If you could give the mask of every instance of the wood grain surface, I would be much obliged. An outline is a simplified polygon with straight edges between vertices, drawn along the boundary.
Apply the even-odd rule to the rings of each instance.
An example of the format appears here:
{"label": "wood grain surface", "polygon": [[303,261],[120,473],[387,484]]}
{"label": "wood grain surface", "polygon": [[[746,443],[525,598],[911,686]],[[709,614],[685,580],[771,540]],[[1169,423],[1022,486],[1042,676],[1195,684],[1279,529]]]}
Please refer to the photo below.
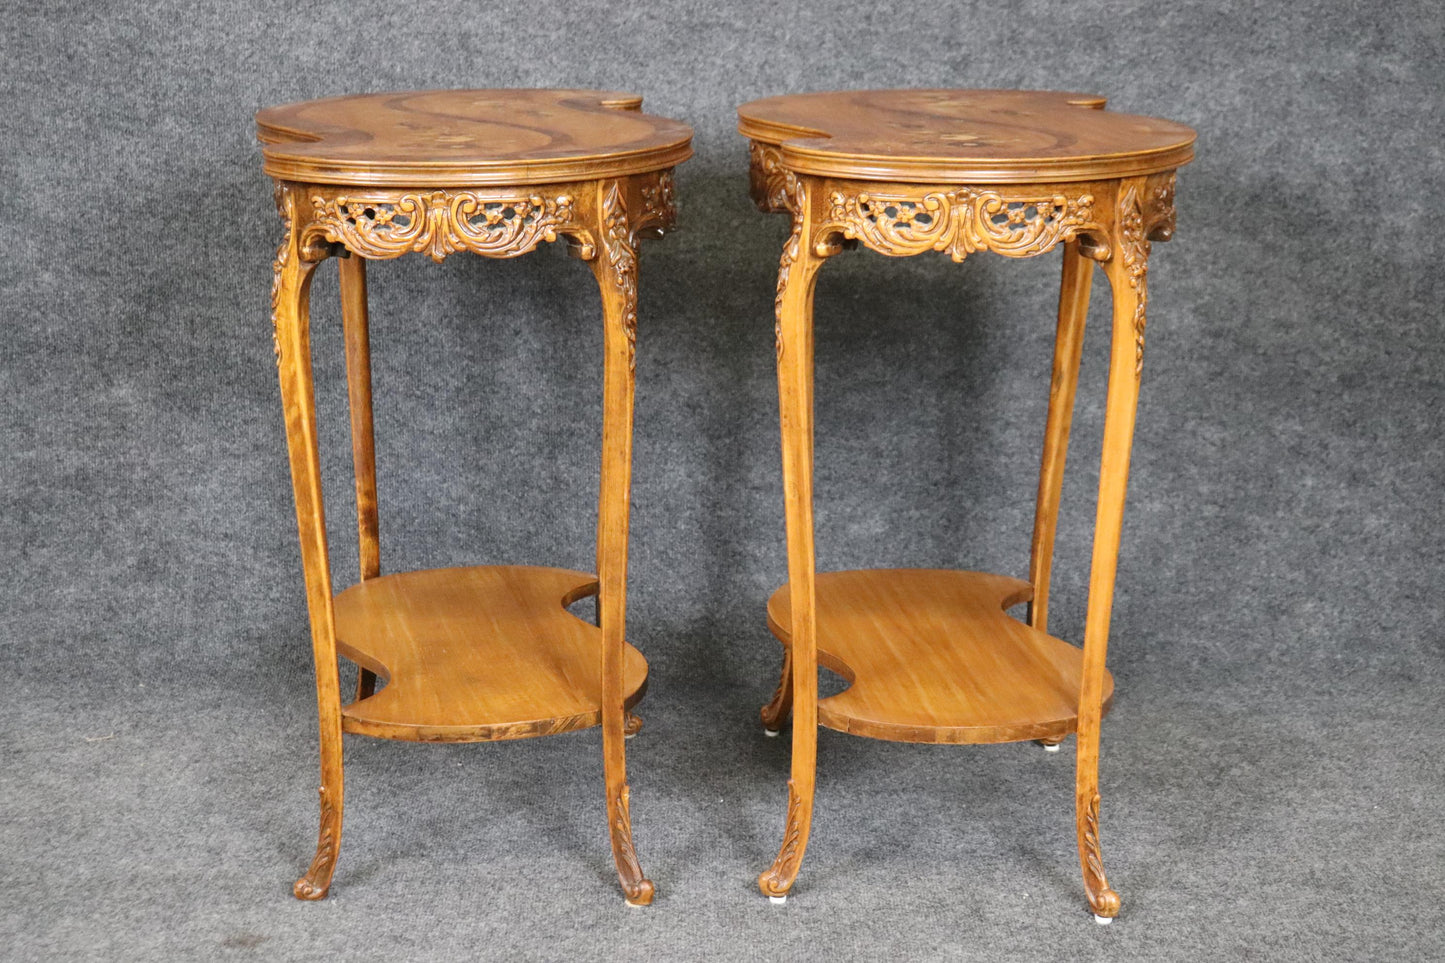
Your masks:
{"label": "wood grain surface", "polygon": [[[1076,729],[1083,650],[1036,630],[1005,613],[1007,608],[1029,600],[1032,593],[1028,582],[993,574],[938,570],[902,569],[820,573],[816,578],[817,660],[851,682],[847,690],[818,702],[818,723],[829,728],[874,738],[923,743],[986,743],[1033,739],[1059,739]],[[787,645],[792,617],[788,586],[774,593],[767,608],[770,628]],[[1112,697],[1112,679],[1106,675],[1105,704]]]}
{"label": "wood grain surface", "polygon": [[[532,566],[490,566],[417,571],[369,578],[335,596],[338,650],[387,682],[375,695],[343,707],[345,731],[416,741],[471,741],[520,738],[568,731],[598,724],[601,718],[602,631],[565,610],[565,606],[597,593],[597,578],[584,573]],[[624,701],[629,708],[642,698],[648,668],[641,654],[629,645],[624,653]]]}
{"label": "wood grain surface", "polygon": [[273,178],[322,184],[427,187],[534,184],[626,175],[669,168],[691,156],[691,128],[679,122],[640,112],[642,97],[618,92],[531,89],[527,90],[447,90],[358,95],[303,102],[263,109],[256,116],[258,136],[263,144],[264,171]]}
{"label": "wood grain surface", "polygon": [[781,146],[783,165],[795,173],[909,182],[1015,183],[1137,176],[1171,170],[1191,160],[1195,131],[1171,121],[1106,111],[1104,98],[1087,94],[1041,91],[987,90],[870,90],[791,94],[753,101],[738,108],[740,133],[754,141]]}

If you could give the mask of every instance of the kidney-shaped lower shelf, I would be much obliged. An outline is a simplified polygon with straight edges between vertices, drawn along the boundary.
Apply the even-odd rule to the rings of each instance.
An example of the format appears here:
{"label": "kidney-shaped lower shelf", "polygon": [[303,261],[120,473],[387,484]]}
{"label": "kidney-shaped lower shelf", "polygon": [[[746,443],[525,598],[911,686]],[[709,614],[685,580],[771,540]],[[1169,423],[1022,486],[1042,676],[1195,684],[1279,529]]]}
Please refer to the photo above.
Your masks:
{"label": "kidney-shaped lower shelf", "polygon": [[[1032,598],[1029,583],[999,575],[959,571],[900,569],[822,573],[816,576],[818,661],[851,682],[847,690],[818,702],[818,722],[829,728],[879,739],[929,743],[985,743],[1060,738],[1076,730],[1083,650],[1011,618],[1004,610]],[[774,594],[768,604],[769,627],[786,646],[790,640],[791,599],[786,585]],[[1105,672],[1104,705],[1107,712],[1113,693],[1113,679]]]}
{"label": "kidney-shaped lower shelf", "polygon": [[[486,741],[560,733],[600,723],[602,631],[568,612],[565,606],[598,592],[596,576],[574,571],[528,566],[487,566],[416,571],[378,577],[353,586],[335,596],[338,648],[343,655],[387,680],[378,693],[342,708],[345,731],[412,741]],[[633,646],[624,645],[623,700],[628,709],[642,697],[647,677],[647,662]]]}

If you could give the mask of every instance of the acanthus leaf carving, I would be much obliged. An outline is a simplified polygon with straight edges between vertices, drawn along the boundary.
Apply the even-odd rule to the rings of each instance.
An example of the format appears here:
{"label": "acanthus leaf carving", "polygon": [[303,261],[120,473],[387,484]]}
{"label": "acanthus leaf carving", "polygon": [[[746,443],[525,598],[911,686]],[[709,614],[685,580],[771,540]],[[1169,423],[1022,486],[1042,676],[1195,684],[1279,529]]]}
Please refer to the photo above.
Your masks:
{"label": "acanthus leaf carving", "polygon": [[783,841],[778,855],[770,868],[761,875],[759,881],[761,889],[769,896],[786,896],[796,876],[803,853],[803,846],[805,810],[803,797],[798,791],[794,782],[791,778],[788,783],[789,792],[786,827]]}
{"label": "acanthus leaf carving", "polygon": [[757,141],[749,141],[750,161],[750,195],[758,208],[765,212],[779,212],[789,209],[787,170],[782,166],[780,149],[775,146]]}
{"label": "acanthus leaf carving", "polygon": [[630,816],[630,787],[624,782],[615,798],[615,815],[612,838],[614,843],[616,860],[621,870],[619,877],[629,902],[644,904],[650,903],[654,894],[654,886],[644,875],[635,851],[632,835]]}
{"label": "acanthus leaf carving", "polygon": [[285,186],[279,182],[274,185],[274,198],[278,213],[283,220],[283,237],[278,247],[273,263],[273,279],[271,293],[271,317],[274,355],[278,368],[281,362],[282,354],[279,333],[279,308],[284,274],[291,254],[295,224],[295,198]]}
{"label": "acanthus leaf carving", "polygon": [[1137,184],[1129,183],[1121,193],[1117,217],[1118,221],[1119,244],[1123,269],[1129,286],[1135,293],[1135,305],[1133,321],[1136,347],[1136,378],[1142,374],[1148,295],[1147,278],[1150,243],[1146,219],[1145,203]]}
{"label": "acanthus leaf carving", "polygon": [[616,288],[624,302],[621,322],[628,342],[629,368],[635,370],[636,361],[637,313],[638,292],[637,287],[638,260],[631,226],[628,217],[625,200],[619,183],[614,181],[609,185],[602,202],[602,223],[603,245]]}
{"label": "acanthus leaf carving", "polygon": [[655,183],[642,185],[640,192],[643,200],[643,211],[639,220],[640,224],[666,229],[675,227],[678,211],[673,171],[669,169],[660,173]]}
{"label": "acanthus leaf carving", "polygon": [[1101,798],[1098,792],[1093,792],[1084,813],[1084,829],[1082,839],[1084,854],[1086,890],[1092,907],[1097,915],[1108,918],[1117,915],[1120,907],[1120,898],[1109,886],[1104,872],[1098,826],[1099,810]]}
{"label": "acanthus leaf carving", "polygon": [[320,833],[316,851],[307,872],[293,887],[294,894],[301,899],[312,900],[324,898],[329,888],[337,855],[337,831],[339,827],[339,818],[327,787],[321,786],[320,791]]}
{"label": "acanthus leaf carving", "polygon": [[429,192],[359,192],[332,196],[318,192],[311,194],[312,214],[305,233],[321,236],[367,258],[394,258],[410,252],[423,252],[439,263],[450,254],[465,250],[487,257],[513,257],[530,251],[543,241],[554,242],[560,229],[571,225],[574,202],[570,194],[510,196],[463,190],[440,190]]}
{"label": "acanthus leaf carving", "polygon": [[790,171],[783,171],[783,186],[778,209],[790,211],[792,219],[792,229],[781,254],[775,299],[775,343],[777,360],[781,361],[784,351],[783,320],[783,299],[792,268],[800,257],[805,214],[806,194],[804,184]]}

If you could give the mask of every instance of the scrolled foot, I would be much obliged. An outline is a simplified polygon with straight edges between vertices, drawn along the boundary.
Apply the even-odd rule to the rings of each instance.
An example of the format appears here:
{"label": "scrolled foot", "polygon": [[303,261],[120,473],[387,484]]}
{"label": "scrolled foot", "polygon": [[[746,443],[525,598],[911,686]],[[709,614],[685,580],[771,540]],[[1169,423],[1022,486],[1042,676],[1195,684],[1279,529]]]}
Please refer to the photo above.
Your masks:
{"label": "scrolled foot", "polygon": [[1117,893],[1111,889],[1106,888],[1096,895],[1090,893],[1090,902],[1096,919],[1101,925],[1105,925],[1119,914],[1121,907],[1121,900]]}
{"label": "scrolled foot", "polygon": [[634,907],[641,907],[650,905],[654,898],[656,890],[651,880],[645,878],[636,883],[624,886],[625,900],[628,905]]}
{"label": "scrolled foot", "polygon": [[1088,798],[1080,813],[1079,832],[1080,851],[1086,894],[1096,919],[1108,920],[1118,916],[1121,904],[1120,897],[1109,885],[1104,872],[1098,827],[1100,796],[1095,791]]}
{"label": "scrolled foot", "polygon": [[309,901],[321,900],[327,896],[334,871],[337,854],[337,842],[340,830],[340,813],[332,803],[326,787],[320,789],[321,811],[320,828],[316,852],[306,874],[293,885],[293,893],[296,898]]}
{"label": "scrolled foot", "polygon": [[624,734],[625,738],[630,739],[637,735],[641,730],[643,726],[643,719],[630,711],[626,713],[624,723]]}
{"label": "scrolled foot", "polygon": [[653,882],[644,876],[637,858],[633,842],[630,818],[630,789],[624,782],[610,801],[611,818],[610,829],[614,858],[620,882],[626,901],[633,906],[645,906],[651,904],[656,891]]}
{"label": "scrolled foot", "polygon": [[323,900],[329,893],[329,880],[323,884],[313,877],[314,871],[308,871],[307,875],[296,881],[293,887],[293,895],[298,899],[309,901]]}
{"label": "scrolled foot", "polygon": [[805,848],[811,813],[811,799],[806,800],[798,793],[793,780],[789,780],[789,803],[784,838],[778,854],[770,868],[758,876],[758,884],[762,893],[775,901],[785,899],[796,879]]}

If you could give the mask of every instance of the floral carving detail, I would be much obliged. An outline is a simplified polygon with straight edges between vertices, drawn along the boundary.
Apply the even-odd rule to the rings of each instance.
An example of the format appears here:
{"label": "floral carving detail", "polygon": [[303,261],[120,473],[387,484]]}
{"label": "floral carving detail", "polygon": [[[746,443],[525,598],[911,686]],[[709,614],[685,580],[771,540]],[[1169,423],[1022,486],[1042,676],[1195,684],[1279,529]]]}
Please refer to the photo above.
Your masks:
{"label": "floral carving detail", "polygon": [[785,171],[780,206],[776,209],[790,211],[792,215],[792,229],[781,255],[775,299],[775,338],[777,359],[781,361],[784,352],[783,321],[783,301],[791,270],[801,254],[801,241],[804,229],[805,190],[800,180],[790,171]]}
{"label": "floral carving detail", "polygon": [[750,140],[750,194],[756,206],[764,212],[778,212],[788,209],[788,199],[787,170],[782,166],[780,150],[775,146]]}
{"label": "floral carving detail", "polygon": [[287,189],[277,182],[274,189],[274,197],[277,210],[283,221],[284,233],[273,262],[273,280],[271,292],[271,318],[275,359],[279,368],[282,353],[279,337],[279,308],[283,277],[291,252],[295,218],[295,199]]}
{"label": "floral carving detail", "polygon": [[644,223],[651,224],[664,228],[671,228],[676,222],[678,207],[675,194],[674,173],[669,169],[661,173],[654,184],[642,186],[641,191],[643,202],[643,213],[640,220]]}
{"label": "floral carving detail", "polygon": [[368,258],[393,258],[409,252],[423,252],[438,262],[463,249],[488,257],[513,257],[534,249],[541,241],[555,242],[559,229],[571,223],[573,204],[571,195],[490,196],[470,191],[437,191],[429,193],[338,195],[334,197],[312,194],[313,215],[307,233],[318,233]]}
{"label": "floral carving detail", "polygon": [[790,779],[788,783],[789,793],[786,828],[783,842],[778,855],[771,867],[759,877],[760,887],[765,894],[771,896],[786,896],[796,876],[803,854],[804,825],[805,817],[803,797],[797,791],[794,781]]}
{"label": "floral carving detail", "polygon": [[339,820],[326,786],[321,786],[320,791],[320,804],[321,810],[320,833],[316,852],[306,874],[294,884],[293,890],[296,897],[307,900],[317,900],[325,897],[328,891],[337,855],[337,832]]}
{"label": "floral carving detail", "polygon": [[828,220],[819,234],[841,232],[845,238],[856,238],[871,249],[893,256],[915,255],[929,250],[946,251],[956,262],[982,249],[1013,257],[1025,257],[1042,253],[1095,224],[1093,195],[1010,196],[991,190],[967,188],[932,191],[917,195],[832,192]]}
{"label": "floral carving detail", "polygon": [[1145,223],[1145,214],[1138,186],[1130,182],[1121,194],[1118,217],[1122,266],[1130,288],[1135,291],[1135,306],[1133,322],[1136,344],[1136,377],[1141,376],[1147,318],[1146,310],[1148,298],[1147,277],[1150,243]]}
{"label": "floral carving detail", "polygon": [[1171,239],[1176,227],[1175,192],[1176,182],[1176,173],[1171,171],[1165,174],[1151,176],[1147,183],[1147,214],[1148,224],[1147,236],[1152,241],[1167,241]]}
{"label": "floral carving detail", "polygon": [[635,370],[636,361],[637,293],[637,273],[638,261],[623,195],[617,181],[608,186],[602,205],[603,223],[603,245],[616,287],[624,302],[622,325],[628,342],[629,368]]}

